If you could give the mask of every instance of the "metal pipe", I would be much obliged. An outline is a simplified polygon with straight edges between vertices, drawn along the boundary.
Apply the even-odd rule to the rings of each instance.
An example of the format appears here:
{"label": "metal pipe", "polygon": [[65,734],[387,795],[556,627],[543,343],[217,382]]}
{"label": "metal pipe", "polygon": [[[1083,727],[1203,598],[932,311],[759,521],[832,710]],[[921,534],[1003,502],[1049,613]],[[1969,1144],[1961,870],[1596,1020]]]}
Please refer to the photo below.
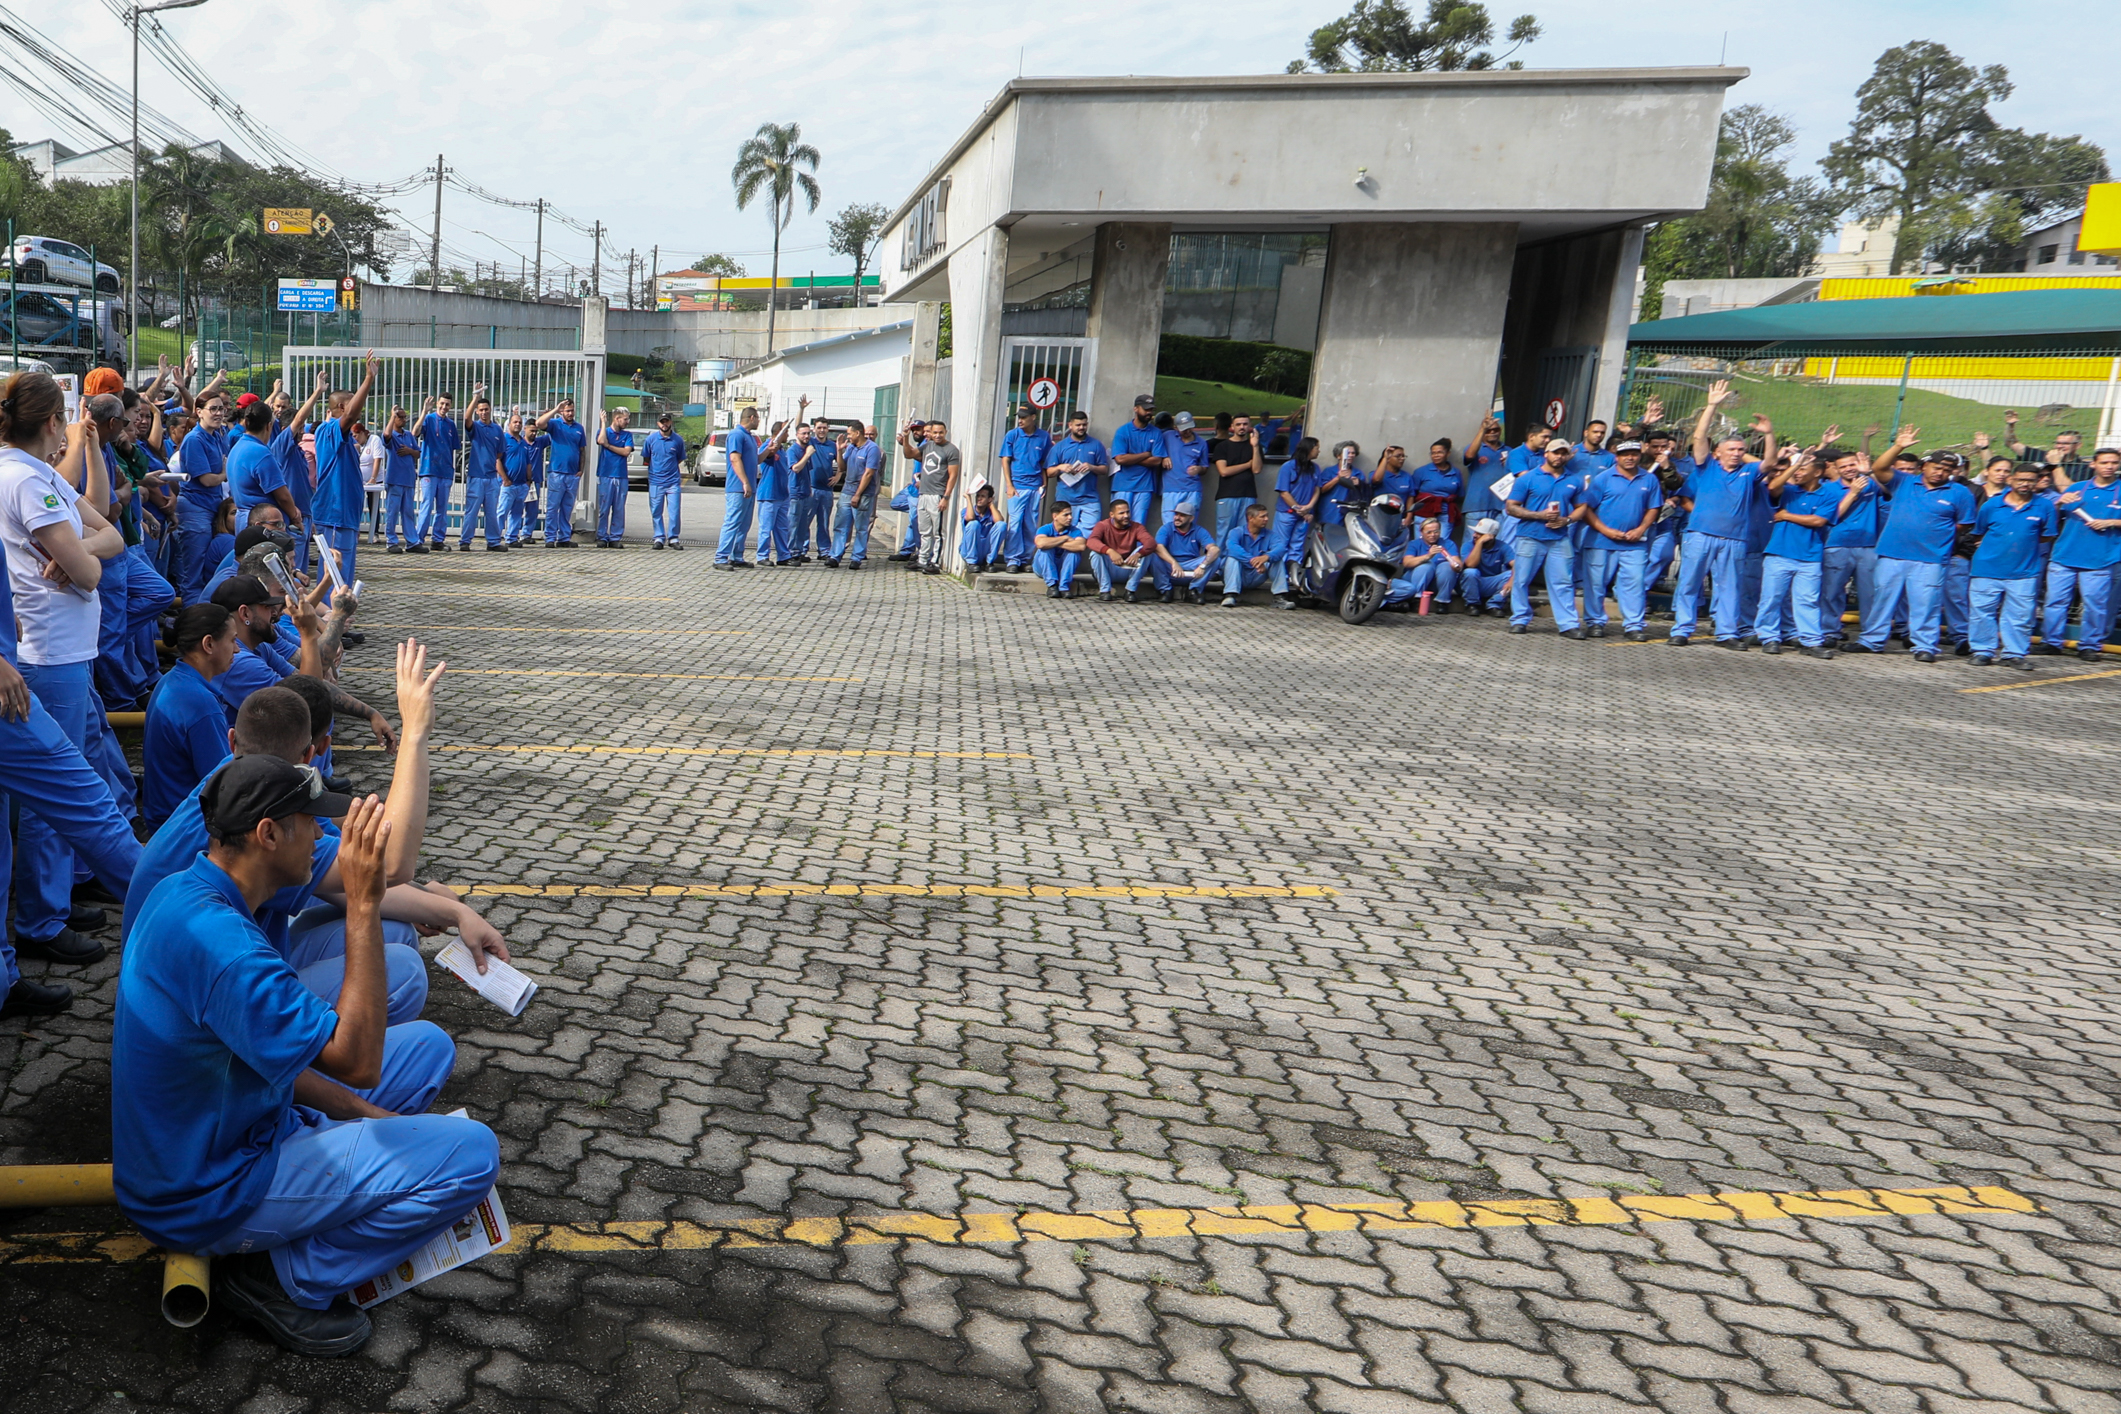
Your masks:
{"label": "metal pipe", "polygon": [[199,1255],[165,1252],[161,1301],[161,1313],[171,1325],[181,1329],[187,1329],[199,1325],[211,1307],[210,1259]]}
{"label": "metal pipe", "polygon": [[107,1206],[115,1203],[112,1167],[108,1164],[44,1165],[0,1167],[0,1209],[35,1207],[75,1206]]}

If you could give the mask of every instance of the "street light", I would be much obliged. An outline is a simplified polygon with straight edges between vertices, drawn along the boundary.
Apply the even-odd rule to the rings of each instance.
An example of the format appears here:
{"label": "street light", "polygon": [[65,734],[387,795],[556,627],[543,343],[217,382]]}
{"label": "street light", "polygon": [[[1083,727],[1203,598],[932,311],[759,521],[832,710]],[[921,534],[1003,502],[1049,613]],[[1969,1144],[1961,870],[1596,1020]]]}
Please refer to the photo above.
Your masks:
{"label": "street light", "polygon": [[[128,300],[130,327],[128,371],[137,370],[139,305],[137,287],[137,274],[140,257],[138,183],[139,161],[139,36],[141,15],[201,5],[206,0],[161,0],[160,4],[132,5],[129,13],[132,41],[131,226],[131,257],[128,272]],[[182,339],[181,308],[179,314],[179,363],[181,367]]]}

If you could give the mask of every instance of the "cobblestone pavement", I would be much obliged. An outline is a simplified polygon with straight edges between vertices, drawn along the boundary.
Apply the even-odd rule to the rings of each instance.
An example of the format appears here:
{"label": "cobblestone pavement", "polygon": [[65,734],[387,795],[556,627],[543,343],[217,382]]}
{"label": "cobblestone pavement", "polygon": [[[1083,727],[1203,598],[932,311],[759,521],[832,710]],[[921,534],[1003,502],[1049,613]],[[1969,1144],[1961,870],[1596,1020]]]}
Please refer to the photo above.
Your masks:
{"label": "cobblestone pavement", "polygon": [[[152,1261],[13,1263],[0,1270],[0,1405],[25,1410],[1471,1411],[2121,1410],[2121,1049],[2113,1030],[2117,683],[2089,680],[1970,696],[1978,670],[1899,659],[1809,660],[1505,635],[1501,621],[1388,616],[1355,630],[1328,616],[983,595],[891,566],[713,573],[699,534],[688,551],[364,559],[373,622],[354,688],[386,698],[388,642],[413,625],[450,660],[442,739],[455,746],[688,747],[715,753],[483,750],[440,755],[426,860],[437,878],[531,890],[483,900],[544,991],[512,1022],[438,971],[429,1013],[459,1036],[460,1072],[447,1093],[502,1134],[506,1206],[539,1240],[389,1302],[364,1353],[339,1363],[291,1358],[218,1313],[189,1333],[159,1323]],[[105,1159],[112,959],[70,1019],[1,1027],[0,1161]],[[1956,1186],[2002,1189],[2028,1211],[1647,1220],[1661,1195]],[[811,1222],[808,1240],[734,1239],[802,1219],[1222,1209],[1281,1205],[1278,1222],[1172,1221],[1038,1242],[931,1223],[936,1242]],[[1582,1199],[1484,1211],[1608,1216],[1554,1225],[1465,1226],[1395,1205]],[[113,1214],[79,1210],[13,1216],[6,1241],[41,1231],[123,1230]],[[356,779],[381,786],[386,758],[348,752]]]}

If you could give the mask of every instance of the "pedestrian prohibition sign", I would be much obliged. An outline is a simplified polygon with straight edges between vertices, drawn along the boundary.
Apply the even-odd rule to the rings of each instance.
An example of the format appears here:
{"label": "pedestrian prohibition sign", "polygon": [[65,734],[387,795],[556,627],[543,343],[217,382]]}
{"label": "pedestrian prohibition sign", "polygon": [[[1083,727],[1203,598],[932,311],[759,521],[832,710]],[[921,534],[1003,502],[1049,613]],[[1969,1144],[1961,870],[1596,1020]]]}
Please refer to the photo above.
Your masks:
{"label": "pedestrian prohibition sign", "polygon": [[1049,377],[1042,377],[1031,381],[1027,391],[1028,402],[1037,409],[1044,410],[1052,408],[1059,401],[1060,389],[1057,381]]}
{"label": "pedestrian prohibition sign", "polygon": [[1553,398],[1546,404],[1543,417],[1545,426],[1552,430],[1558,430],[1565,420],[1566,410],[1564,401],[1560,398]]}

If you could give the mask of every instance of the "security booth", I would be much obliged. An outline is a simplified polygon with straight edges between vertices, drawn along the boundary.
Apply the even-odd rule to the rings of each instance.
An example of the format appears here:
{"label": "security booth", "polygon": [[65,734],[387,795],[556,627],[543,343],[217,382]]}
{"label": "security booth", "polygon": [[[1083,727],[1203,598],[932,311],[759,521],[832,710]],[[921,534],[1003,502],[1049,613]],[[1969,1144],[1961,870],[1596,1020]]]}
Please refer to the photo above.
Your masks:
{"label": "security booth", "polygon": [[[1617,403],[1644,225],[1704,206],[1724,95],[1745,69],[1712,68],[1013,80],[890,217],[880,248],[885,302],[912,305],[913,347],[899,402],[909,416],[948,404],[968,480],[992,470],[1011,411],[1041,379],[1041,417],[1057,436],[1071,408],[1085,409],[1100,440],[1129,418],[1135,395],[1153,390],[1165,331],[1263,341],[1309,357],[1307,432],[1324,440],[1422,447],[1444,435],[1463,445],[1502,393],[1513,440],[1538,416],[1572,432]],[[941,388],[937,342],[943,303],[951,306],[948,389]]]}

